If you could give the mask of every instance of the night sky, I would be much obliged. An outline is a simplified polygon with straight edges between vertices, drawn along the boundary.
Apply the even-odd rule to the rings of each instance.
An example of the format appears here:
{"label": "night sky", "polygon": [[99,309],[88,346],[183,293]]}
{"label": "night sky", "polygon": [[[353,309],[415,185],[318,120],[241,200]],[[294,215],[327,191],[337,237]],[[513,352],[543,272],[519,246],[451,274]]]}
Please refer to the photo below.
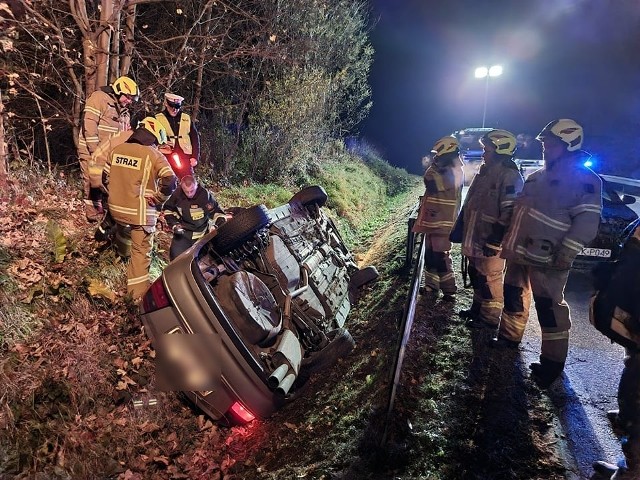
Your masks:
{"label": "night sky", "polygon": [[380,151],[385,159],[414,173],[422,174],[421,158],[427,154],[435,140],[463,127],[481,127],[486,82],[473,77],[476,66],[502,64],[504,75],[490,79],[485,126],[504,128],[515,133],[537,134],[547,122],[557,118],[573,118],[585,128],[585,148],[596,156],[600,172],[640,176],[640,1],[629,0],[371,0],[373,16],[377,21],[370,37],[376,52],[370,79],[373,92],[373,109],[361,127],[362,137]]}

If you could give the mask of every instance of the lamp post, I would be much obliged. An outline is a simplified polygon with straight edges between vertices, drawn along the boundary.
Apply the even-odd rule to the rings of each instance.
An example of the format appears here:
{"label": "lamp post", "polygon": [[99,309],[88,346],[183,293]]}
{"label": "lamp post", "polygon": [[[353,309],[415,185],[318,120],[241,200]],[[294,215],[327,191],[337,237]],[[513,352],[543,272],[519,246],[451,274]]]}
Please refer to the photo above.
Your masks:
{"label": "lamp post", "polygon": [[503,67],[500,65],[494,65],[490,67],[483,66],[475,69],[475,78],[481,79],[486,77],[485,87],[484,102],[482,123],[482,127],[485,128],[485,123],[487,106],[489,86],[489,81],[490,77],[496,77],[501,75],[503,71]]}

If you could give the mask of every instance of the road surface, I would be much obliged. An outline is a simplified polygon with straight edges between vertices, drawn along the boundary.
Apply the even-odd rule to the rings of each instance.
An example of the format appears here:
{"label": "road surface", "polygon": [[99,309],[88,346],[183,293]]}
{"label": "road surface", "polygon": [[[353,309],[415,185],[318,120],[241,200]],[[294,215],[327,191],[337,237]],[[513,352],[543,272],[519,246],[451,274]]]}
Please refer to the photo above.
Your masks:
{"label": "road surface", "polygon": [[[617,407],[617,387],[622,367],[624,348],[610,342],[588,322],[588,303],[592,289],[589,272],[571,272],[565,293],[565,297],[571,308],[572,323],[569,352],[563,376],[548,389],[548,394],[555,407],[559,423],[558,427],[567,442],[568,452],[575,461],[573,479],[591,479],[593,474],[592,461],[605,460],[615,464],[622,456],[619,440],[613,434],[605,412]],[[538,361],[540,350],[540,330],[534,306],[520,350],[525,365]]]}

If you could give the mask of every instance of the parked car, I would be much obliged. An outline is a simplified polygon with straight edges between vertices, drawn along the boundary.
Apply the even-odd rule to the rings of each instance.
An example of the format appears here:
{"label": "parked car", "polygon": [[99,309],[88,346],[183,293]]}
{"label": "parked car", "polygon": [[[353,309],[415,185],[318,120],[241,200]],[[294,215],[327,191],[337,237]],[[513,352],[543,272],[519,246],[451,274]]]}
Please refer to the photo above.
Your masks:
{"label": "parked car", "polygon": [[213,419],[230,423],[247,422],[256,417],[265,418],[297,396],[308,378],[350,352],[354,344],[345,324],[358,288],[378,276],[375,267],[359,269],[332,221],[323,210],[328,195],[321,186],[302,189],[288,203],[269,210],[263,205],[240,210],[229,220],[170,263],[144,296],[141,303],[142,321],[157,354],[157,376],[164,389],[182,391],[190,401]]}
{"label": "parked car", "polygon": [[470,185],[472,180],[478,172],[482,162],[483,148],[479,140],[486,134],[494,129],[492,128],[467,128],[461,130],[455,131],[452,135],[457,138],[460,144],[460,152],[464,162],[463,169],[464,171],[465,185]]}
{"label": "parked car", "polygon": [[544,160],[540,159],[530,159],[516,158],[514,161],[518,167],[522,176],[526,179],[529,175],[540,168],[544,167]]}
{"label": "parked car", "polygon": [[624,243],[631,233],[630,226],[638,218],[638,214],[628,206],[634,204],[636,200],[634,196],[626,195],[619,196],[613,185],[602,177],[602,210],[601,221],[596,238],[588,245],[582,251],[577,257],[574,266],[578,268],[588,267],[598,262],[605,262],[617,260]]}

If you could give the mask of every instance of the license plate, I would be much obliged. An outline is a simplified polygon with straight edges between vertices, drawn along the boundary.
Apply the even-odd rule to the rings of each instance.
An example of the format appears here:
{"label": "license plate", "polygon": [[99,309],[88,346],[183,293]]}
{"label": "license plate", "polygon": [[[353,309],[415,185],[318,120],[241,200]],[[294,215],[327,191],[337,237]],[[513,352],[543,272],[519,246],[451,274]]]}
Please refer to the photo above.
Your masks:
{"label": "license plate", "polygon": [[583,249],[580,254],[582,256],[609,258],[611,257],[611,250],[609,249],[593,248],[583,248]]}

